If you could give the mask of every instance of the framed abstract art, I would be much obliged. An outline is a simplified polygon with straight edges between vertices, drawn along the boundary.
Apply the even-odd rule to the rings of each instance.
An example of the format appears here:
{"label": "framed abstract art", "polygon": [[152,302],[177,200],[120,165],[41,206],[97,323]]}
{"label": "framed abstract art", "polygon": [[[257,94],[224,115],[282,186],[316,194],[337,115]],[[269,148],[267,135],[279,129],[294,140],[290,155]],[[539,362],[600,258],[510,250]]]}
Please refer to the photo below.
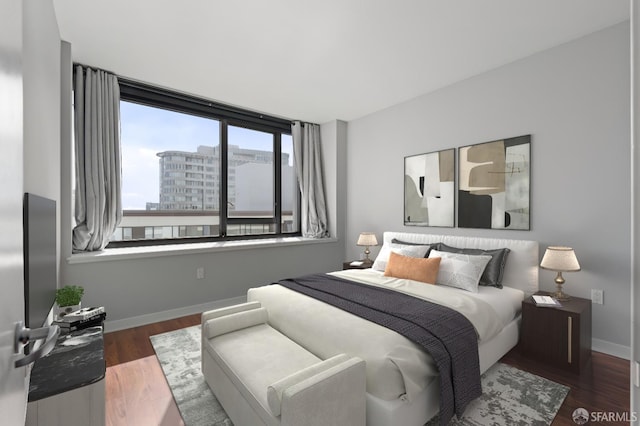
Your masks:
{"label": "framed abstract art", "polygon": [[455,202],[455,149],[450,149],[435,152],[405,157],[404,162],[404,224],[410,226],[453,227],[455,218],[454,210]]}
{"label": "framed abstract art", "polygon": [[531,134],[517,137],[483,143],[458,148],[458,227],[466,228],[530,230],[530,152]]}

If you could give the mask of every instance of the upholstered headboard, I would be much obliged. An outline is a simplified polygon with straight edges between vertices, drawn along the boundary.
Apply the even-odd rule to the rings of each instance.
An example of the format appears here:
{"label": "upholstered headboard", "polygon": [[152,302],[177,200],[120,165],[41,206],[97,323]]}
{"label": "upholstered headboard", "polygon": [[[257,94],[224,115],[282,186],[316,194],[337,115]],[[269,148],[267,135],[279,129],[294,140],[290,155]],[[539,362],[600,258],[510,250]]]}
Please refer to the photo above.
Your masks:
{"label": "upholstered headboard", "polygon": [[450,246],[461,248],[496,249],[505,247],[511,250],[507,258],[503,279],[503,285],[522,290],[528,295],[535,293],[539,288],[538,274],[539,250],[538,242],[527,240],[517,240],[441,235],[395,232],[386,231],[382,240],[386,243],[391,243],[393,239],[413,243],[425,243],[430,244],[440,242]]}

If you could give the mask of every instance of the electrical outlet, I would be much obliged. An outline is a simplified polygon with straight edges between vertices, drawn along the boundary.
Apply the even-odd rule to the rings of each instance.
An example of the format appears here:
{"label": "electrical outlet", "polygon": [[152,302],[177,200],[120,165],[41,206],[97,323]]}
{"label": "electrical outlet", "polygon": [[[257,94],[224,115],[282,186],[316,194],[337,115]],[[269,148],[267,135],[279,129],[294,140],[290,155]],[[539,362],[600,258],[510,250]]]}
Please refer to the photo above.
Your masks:
{"label": "electrical outlet", "polygon": [[205,272],[204,267],[198,267],[196,270],[196,278],[199,279],[204,279],[205,275]]}
{"label": "electrical outlet", "polygon": [[592,289],[591,292],[591,299],[593,303],[598,304],[603,304],[603,290],[597,289]]}

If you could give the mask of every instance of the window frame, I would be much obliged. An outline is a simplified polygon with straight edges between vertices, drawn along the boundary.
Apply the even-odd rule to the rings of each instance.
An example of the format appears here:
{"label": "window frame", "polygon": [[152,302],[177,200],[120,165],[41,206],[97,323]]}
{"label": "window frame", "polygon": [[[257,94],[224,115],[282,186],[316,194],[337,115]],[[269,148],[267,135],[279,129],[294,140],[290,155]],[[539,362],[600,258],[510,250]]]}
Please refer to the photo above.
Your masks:
{"label": "window frame", "polygon": [[[291,135],[291,121],[211,101],[198,97],[181,93],[126,79],[119,78],[120,100],[215,120],[219,122],[220,151],[219,212],[219,236],[188,237],[159,239],[145,239],[110,241],[106,248],[137,247],[155,245],[182,244],[217,241],[257,239],[302,236],[300,215],[301,203],[299,190],[296,191],[293,216],[297,226],[297,232],[282,232],[282,160],[282,134]],[[227,203],[228,189],[228,126],[240,127],[271,134],[273,138],[274,174],[274,182],[273,217],[255,218],[230,217]],[[275,232],[266,234],[228,235],[227,229],[229,225],[249,225],[251,224],[273,225]]]}

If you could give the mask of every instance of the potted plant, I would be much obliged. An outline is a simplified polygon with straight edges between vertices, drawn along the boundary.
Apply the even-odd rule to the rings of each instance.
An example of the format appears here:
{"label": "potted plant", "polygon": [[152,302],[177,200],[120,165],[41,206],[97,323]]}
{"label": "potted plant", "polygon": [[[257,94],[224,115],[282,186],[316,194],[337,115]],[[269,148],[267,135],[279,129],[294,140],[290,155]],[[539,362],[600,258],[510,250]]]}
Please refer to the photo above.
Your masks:
{"label": "potted plant", "polygon": [[56,290],[56,296],[55,300],[57,307],[56,315],[60,318],[64,317],[67,314],[75,311],[81,309],[81,301],[84,291],[84,287],[73,285],[67,285]]}

